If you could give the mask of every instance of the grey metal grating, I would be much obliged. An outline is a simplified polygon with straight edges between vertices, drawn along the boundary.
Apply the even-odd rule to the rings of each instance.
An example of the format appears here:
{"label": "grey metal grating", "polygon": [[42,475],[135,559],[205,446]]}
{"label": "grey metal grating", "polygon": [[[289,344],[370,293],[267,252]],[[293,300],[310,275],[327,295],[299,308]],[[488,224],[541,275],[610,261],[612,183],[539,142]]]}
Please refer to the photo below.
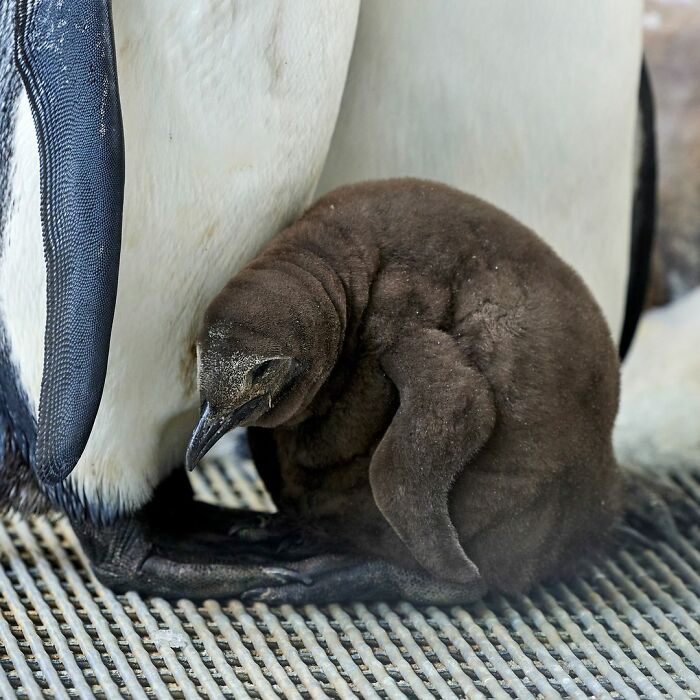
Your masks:
{"label": "grey metal grating", "polygon": [[[69,528],[61,518],[28,520],[8,516],[0,526],[0,693],[1,697],[212,698],[435,697],[552,698],[567,697],[680,698],[700,696],[700,514],[697,524],[673,545],[661,542],[648,549],[623,550],[576,581],[537,588],[528,595],[511,598],[496,596],[465,608],[418,608],[406,603],[272,609],[260,604],[247,608],[235,601],[223,605],[210,601],[199,606],[185,600],[172,605],[158,598],[145,600],[133,593],[116,597],[92,578]],[[202,498],[265,509],[271,506],[249,461],[229,457],[214,460],[194,475],[195,488]],[[680,474],[673,478],[691,495],[700,510],[700,475]]]}

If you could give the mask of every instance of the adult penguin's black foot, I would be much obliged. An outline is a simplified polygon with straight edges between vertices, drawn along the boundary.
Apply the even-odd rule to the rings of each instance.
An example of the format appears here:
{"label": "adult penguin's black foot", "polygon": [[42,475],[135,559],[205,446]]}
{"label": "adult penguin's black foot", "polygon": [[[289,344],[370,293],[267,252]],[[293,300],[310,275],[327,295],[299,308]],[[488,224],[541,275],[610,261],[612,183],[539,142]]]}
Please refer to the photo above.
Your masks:
{"label": "adult penguin's black foot", "polygon": [[279,585],[289,582],[309,582],[304,574],[275,566],[277,560],[267,547],[237,546],[237,538],[229,532],[253,530],[262,514],[227,509],[194,500],[185,475],[181,472],[175,474],[158,488],[149,504],[129,517],[122,518],[107,526],[101,526],[85,521],[74,521],[72,525],[98,579],[116,593],[131,591],[173,599],[184,598],[199,600],[207,598],[225,599],[234,597],[251,588]]}
{"label": "adult penguin's black foot", "polygon": [[626,470],[624,474],[624,516],[619,529],[621,540],[635,540],[641,544],[648,544],[659,539],[675,539],[690,526],[700,524],[700,508],[678,487],[669,480],[661,476]]}
{"label": "adult penguin's black foot", "polygon": [[298,605],[311,603],[322,604],[354,600],[371,601],[407,600],[422,605],[432,604],[443,605],[464,604],[476,601],[486,594],[486,584],[477,574],[473,580],[466,583],[454,583],[440,580],[423,571],[405,568],[378,558],[371,558],[350,554],[328,554],[313,557],[273,570],[279,573],[283,571],[303,577],[304,581],[294,581],[290,578],[287,582],[248,590],[242,596],[242,600],[247,603],[258,601],[271,605],[293,604]]}

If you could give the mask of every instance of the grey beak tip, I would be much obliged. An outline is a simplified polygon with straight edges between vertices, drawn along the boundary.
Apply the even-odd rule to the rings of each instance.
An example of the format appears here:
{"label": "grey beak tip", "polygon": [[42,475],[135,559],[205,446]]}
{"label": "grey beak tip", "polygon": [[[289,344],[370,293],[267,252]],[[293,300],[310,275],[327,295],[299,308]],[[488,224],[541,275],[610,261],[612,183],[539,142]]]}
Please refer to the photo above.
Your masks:
{"label": "grey beak tip", "polygon": [[200,460],[192,455],[189,448],[186,455],[185,464],[186,468],[188,472],[192,472],[198,465]]}
{"label": "grey beak tip", "polygon": [[185,465],[188,472],[192,472],[196,468],[202,457],[198,444],[200,440],[199,435],[199,431],[195,430],[188,445],[185,457]]}
{"label": "grey beak tip", "polygon": [[185,458],[185,465],[188,472],[193,471],[199,463],[204,453],[202,450],[204,439],[206,435],[211,414],[211,407],[207,401],[202,406],[199,421],[193,432],[188,445]]}

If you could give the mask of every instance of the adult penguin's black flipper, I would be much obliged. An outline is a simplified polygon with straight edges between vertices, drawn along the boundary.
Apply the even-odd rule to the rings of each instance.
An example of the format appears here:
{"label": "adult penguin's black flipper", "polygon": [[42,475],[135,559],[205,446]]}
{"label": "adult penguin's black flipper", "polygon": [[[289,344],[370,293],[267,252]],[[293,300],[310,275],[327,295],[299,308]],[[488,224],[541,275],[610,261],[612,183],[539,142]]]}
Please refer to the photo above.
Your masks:
{"label": "adult penguin's black flipper", "polygon": [[87,443],[98,409],[104,383],[117,287],[120,248],[124,178],[124,150],[110,5],[110,0],[17,0],[15,59],[30,101],[38,139],[41,173],[41,215],[47,276],[47,300],[44,363],[39,412],[35,467],[37,477],[47,485],[64,479],[76,465]]}
{"label": "adult penguin's black flipper", "polygon": [[640,81],[637,135],[637,162],[636,183],[633,203],[630,265],[624,322],[620,343],[620,357],[624,359],[631,345],[638,322],[644,308],[649,278],[656,225],[657,187],[657,154],[654,103],[651,80],[646,62],[643,61]]}

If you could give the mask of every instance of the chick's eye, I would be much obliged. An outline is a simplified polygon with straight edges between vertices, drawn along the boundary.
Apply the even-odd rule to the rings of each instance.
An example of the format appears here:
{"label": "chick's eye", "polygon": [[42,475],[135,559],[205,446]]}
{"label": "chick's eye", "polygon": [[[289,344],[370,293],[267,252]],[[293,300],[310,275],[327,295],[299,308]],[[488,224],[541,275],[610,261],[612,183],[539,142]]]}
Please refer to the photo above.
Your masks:
{"label": "chick's eye", "polygon": [[261,363],[255,367],[251,373],[251,382],[254,384],[260,381],[269,371],[275,364],[273,360],[268,360]]}

